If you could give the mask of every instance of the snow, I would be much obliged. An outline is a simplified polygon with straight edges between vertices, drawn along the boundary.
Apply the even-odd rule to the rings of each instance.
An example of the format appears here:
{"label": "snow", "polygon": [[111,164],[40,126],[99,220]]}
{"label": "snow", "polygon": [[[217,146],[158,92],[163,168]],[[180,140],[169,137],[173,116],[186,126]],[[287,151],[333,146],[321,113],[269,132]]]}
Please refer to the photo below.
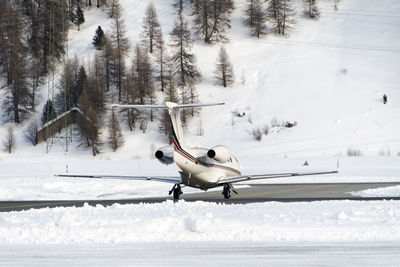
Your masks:
{"label": "snow", "polygon": [[117,204],[107,208],[100,205],[93,207],[86,205],[81,208],[56,208],[4,213],[0,213],[0,244],[90,244],[94,243],[105,244],[124,243],[181,242],[276,242],[375,241],[400,241],[400,210],[399,201],[332,201],[289,203],[272,202],[240,205],[229,205],[203,202],[167,201],[162,203],[154,204],[121,205]]}
{"label": "snow", "polygon": [[[232,87],[224,88],[214,85],[213,72],[216,55],[220,45],[209,46],[196,41],[194,49],[203,78],[202,82],[197,86],[200,102],[226,102],[226,106],[203,108],[200,117],[189,121],[186,132],[191,142],[204,148],[222,144],[230,148],[242,164],[243,173],[265,173],[281,171],[335,170],[338,157],[340,162],[339,175],[278,179],[263,183],[336,182],[400,182],[400,176],[400,113],[400,52],[400,2],[395,0],[370,1],[362,0],[341,0],[335,12],[332,1],[319,1],[322,16],[317,22],[303,17],[300,1],[296,1],[297,23],[289,37],[279,37],[270,33],[261,39],[252,38],[241,22],[246,0],[237,0],[228,37],[230,41],[224,44],[234,66],[236,81]],[[363,265],[399,265],[397,253],[400,236],[400,201],[333,201],[289,203],[274,202],[240,205],[228,205],[199,202],[166,202],[156,204],[122,205],[31,210],[19,212],[0,213],[0,258],[4,259],[1,251],[19,256],[5,264],[9,266],[24,253],[29,261],[50,251],[55,255],[49,265],[64,265],[56,260],[68,256],[67,264],[88,255],[110,255],[112,264],[126,265],[124,247],[144,248],[137,253],[161,258],[160,253],[175,252],[174,256],[184,252],[193,255],[185,265],[199,262],[197,255],[209,257],[214,247],[222,257],[236,245],[248,254],[258,250],[253,245],[258,244],[269,252],[283,243],[282,252],[275,257],[286,260],[291,252],[307,256],[301,261],[291,260],[282,265],[325,265],[342,260],[355,266],[353,251],[362,255]],[[104,144],[101,154],[93,158],[90,150],[79,147],[75,138],[66,153],[59,138],[46,155],[46,143],[33,147],[23,138],[27,122],[15,128],[17,151],[10,155],[0,151],[0,200],[78,199],[128,198],[166,195],[171,185],[154,182],[55,178],[53,174],[69,173],[131,175],[177,175],[172,166],[161,165],[154,158],[154,150],[165,145],[156,124],[149,124],[147,132],[131,132],[122,124],[126,145],[114,153]],[[96,51],[90,42],[99,24],[107,34],[112,24],[105,11],[93,7],[85,12],[85,21],[79,32],[74,29],[69,32],[69,57],[76,55],[86,64]],[[137,0],[121,0],[128,37],[133,48],[139,40],[143,15],[148,2]],[[175,15],[169,0],[153,0],[166,38],[173,27]],[[359,196],[399,196],[399,186],[353,193]],[[250,135],[251,130],[270,126],[270,133],[259,142]],[[271,128],[271,121],[275,118],[279,121],[298,122],[294,128]],[[327,243],[341,247],[325,261],[321,260]],[[262,262],[257,256],[250,258],[231,256],[237,263]],[[364,157],[345,157],[349,147],[362,150]],[[321,249],[307,253],[290,248],[303,248],[310,244]],[[4,136],[9,123],[0,126],[0,137]],[[351,246],[351,242],[368,245],[358,250]],[[231,115],[235,111],[246,112],[242,118]],[[383,106],[382,95],[388,95],[388,103]],[[41,96],[47,96],[47,86],[43,86]],[[390,156],[378,156],[381,151],[389,152]],[[185,249],[171,250],[189,244]],[[94,251],[85,250],[88,244]],[[102,136],[105,141],[106,133],[104,128]],[[196,191],[185,188],[185,193]],[[310,166],[301,166],[307,160]],[[93,265],[102,264],[95,259]]]}
{"label": "snow", "polygon": [[392,186],[390,187],[381,188],[362,190],[363,191],[352,192],[352,195],[356,196],[367,197],[383,197],[387,196],[396,197],[400,197],[400,186]]}
{"label": "snow", "polygon": [[[382,150],[396,156],[400,151],[399,125],[400,111],[400,94],[397,88],[400,80],[399,17],[400,5],[396,0],[372,1],[340,1],[336,12],[332,1],[320,1],[321,18],[316,21],[304,18],[300,1],[294,1],[297,21],[295,28],[288,37],[276,36],[270,33],[260,39],[249,36],[249,32],[242,22],[246,0],[236,0],[232,21],[232,26],[228,33],[229,42],[224,44],[234,66],[236,81],[232,87],[224,88],[215,85],[213,75],[215,59],[220,45],[204,45],[198,40],[193,47],[203,79],[197,88],[201,102],[227,102],[226,106],[202,108],[201,116],[190,121],[186,130],[189,140],[198,146],[207,147],[223,144],[231,149],[239,160],[249,154],[275,158],[292,157],[321,157],[344,156],[349,147],[360,149],[365,156],[377,156]],[[85,23],[81,25],[81,30],[71,29],[69,35],[68,56],[72,58],[76,54],[86,65],[97,51],[90,42],[99,24],[108,35],[112,26],[112,19],[107,18],[107,11],[93,7],[85,9]],[[157,123],[149,124],[147,133],[132,132],[122,123],[126,146],[115,153],[105,144],[102,149],[103,153],[100,157],[117,159],[138,158],[150,158],[155,149],[165,145],[165,139],[160,136]],[[138,43],[144,11],[148,4],[145,0],[121,1],[128,39],[132,48]],[[169,1],[153,0],[167,43],[176,15]],[[43,156],[45,143],[34,149],[23,139],[26,123],[15,128],[18,144],[15,155]],[[274,118],[280,121],[297,121],[297,126],[289,129],[281,128],[272,129],[259,143],[249,134],[253,129],[269,126]],[[69,158],[76,158],[83,154],[90,155],[91,151],[77,148],[76,140],[70,148]],[[247,113],[244,117],[238,118],[231,115],[236,109]],[[381,99],[384,93],[388,95],[388,103],[384,106]],[[47,96],[47,86],[43,86],[41,96]],[[103,141],[107,136],[107,131],[103,128],[102,135]],[[5,134],[6,126],[0,128],[0,135]],[[59,141],[55,146],[59,146],[58,151],[63,151]],[[57,156],[55,152],[52,147],[51,156]]]}
{"label": "snow", "polygon": [[[131,175],[138,176],[169,176],[174,177],[179,176],[171,165],[162,165],[155,159],[129,159],[125,160],[101,159],[94,159],[86,155],[78,159],[71,159],[69,155],[60,154],[56,157],[48,156],[40,158],[18,158],[14,159],[0,158],[0,200],[38,200],[103,199],[157,197],[167,197],[172,184],[160,182],[74,178],[57,177],[53,174]],[[332,175],[292,177],[244,182],[244,184],[259,183],[327,183],[382,182],[400,182],[400,157],[345,157],[340,159],[339,173]],[[249,156],[241,160],[243,174],[259,174],[285,172],[289,171],[298,172],[328,171],[336,169],[336,158],[304,158],[268,159],[260,161],[255,157]],[[182,190],[186,193],[202,192],[197,189],[186,187]],[[305,161],[309,162],[309,166],[302,166]]]}
{"label": "snow", "polygon": [[198,243],[187,242],[183,243],[144,243],[131,245],[127,244],[115,244],[109,245],[105,244],[59,245],[14,245],[0,246],[0,256],[5,266],[23,266],[29,261],[29,266],[89,266],[204,266],[206,261],[208,266],[219,266],[223,265],[236,266],[324,266],[396,266],[400,264],[398,253],[400,246],[395,242],[381,242],[307,243],[303,242],[299,243],[272,244],[255,242],[230,243],[222,242],[212,242]]}

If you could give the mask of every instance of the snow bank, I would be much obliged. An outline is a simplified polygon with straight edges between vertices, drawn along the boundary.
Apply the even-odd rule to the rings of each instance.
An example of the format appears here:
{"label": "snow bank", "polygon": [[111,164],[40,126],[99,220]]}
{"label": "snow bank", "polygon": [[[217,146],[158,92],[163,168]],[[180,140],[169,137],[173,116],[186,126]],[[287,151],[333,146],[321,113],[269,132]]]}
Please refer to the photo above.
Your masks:
{"label": "snow bank", "polygon": [[350,193],[355,196],[366,197],[384,197],[388,196],[395,197],[400,197],[400,186],[394,186],[390,187],[380,188],[364,190],[355,192]]}
{"label": "snow bank", "polygon": [[63,208],[32,210],[21,212],[0,213],[0,244],[53,244],[116,243],[226,241],[252,242],[254,241],[271,242],[366,241],[400,241],[400,201],[373,201],[369,202],[355,201],[327,201],[307,203],[279,203],[275,202],[238,205],[229,205],[201,202],[178,202],[167,201],[159,204],[115,205],[106,208],[102,206],[93,207],[86,205],[81,208]]}

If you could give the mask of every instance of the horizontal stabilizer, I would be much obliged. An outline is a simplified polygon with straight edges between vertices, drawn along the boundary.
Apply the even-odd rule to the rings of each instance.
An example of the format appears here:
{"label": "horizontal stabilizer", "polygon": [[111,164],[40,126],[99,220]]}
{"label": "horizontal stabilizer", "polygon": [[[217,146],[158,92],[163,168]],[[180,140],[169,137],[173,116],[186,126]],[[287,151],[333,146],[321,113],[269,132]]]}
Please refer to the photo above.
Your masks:
{"label": "horizontal stabilizer", "polygon": [[141,108],[146,109],[150,108],[159,109],[166,109],[168,108],[164,105],[133,105],[117,104],[112,104],[111,107],[124,108]]}
{"label": "horizontal stabilizer", "polygon": [[141,180],[156,181],[160,182],[173,183],[177,184],[181,183],[181,178],[179,177],[167,176],[139,176],[109,175],[87,175],[61,174],[57,174],[53,176],[61,177],[78,178],[99,179],[107,179],[128,180]]}

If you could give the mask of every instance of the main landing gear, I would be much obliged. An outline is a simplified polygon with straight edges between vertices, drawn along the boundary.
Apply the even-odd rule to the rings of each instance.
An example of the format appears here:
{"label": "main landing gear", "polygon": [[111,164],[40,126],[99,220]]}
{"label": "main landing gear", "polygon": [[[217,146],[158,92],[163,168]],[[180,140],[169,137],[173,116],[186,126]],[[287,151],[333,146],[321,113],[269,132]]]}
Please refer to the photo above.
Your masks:
{"label": "main landing gear", "polygon": [[234,192],[236,194],[237,194],[239,193],[235,190],[234,189],[232,185],[228,184],[224,184],[223,187],[223,189],[222,194],[223,194],[225,199],[229,199],[231,197],[231,193]]}
{"label": "main landing gear", "polygon": [[170,196],[173,192],[173,196],[174,200],[179,200],[180,195],[184,193],[182,192],[180,184],[175,184],[171,190],[170,189],[169,194]]}

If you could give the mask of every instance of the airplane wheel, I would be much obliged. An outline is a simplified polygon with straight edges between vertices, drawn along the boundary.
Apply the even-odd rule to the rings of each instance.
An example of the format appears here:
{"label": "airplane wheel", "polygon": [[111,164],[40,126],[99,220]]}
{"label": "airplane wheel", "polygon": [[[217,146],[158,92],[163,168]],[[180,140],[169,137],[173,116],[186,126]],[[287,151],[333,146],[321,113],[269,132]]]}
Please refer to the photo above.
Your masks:
{"label": "airplane wheel", "polygon": [[227,199],[229,199],[231,196],[230,191],[225,192],[222,194],[224,194],[224,198]]}
{"label": "airplane wheel", "polygon": [[179,184],[173,189],[173,196],[174,200],[179,200],[181,194],[183,193]]}
{"label": "airplane wheel", "polygon": [[231,192],[230,188],[228,184],[225,184],[223,189],[223,193],[221,194],[223,194],[225,199],[229,199],[231,196]]}

